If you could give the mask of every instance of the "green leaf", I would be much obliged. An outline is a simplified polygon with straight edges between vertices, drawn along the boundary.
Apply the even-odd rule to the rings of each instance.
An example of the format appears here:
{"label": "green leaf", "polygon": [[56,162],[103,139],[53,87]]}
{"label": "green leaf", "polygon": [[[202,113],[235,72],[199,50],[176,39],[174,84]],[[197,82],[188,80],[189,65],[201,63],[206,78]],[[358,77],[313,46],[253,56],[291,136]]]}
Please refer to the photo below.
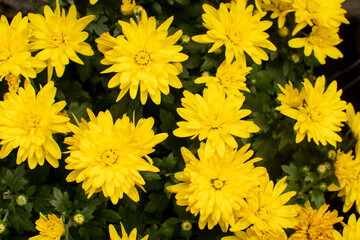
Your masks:
{"label": "green leaf", "polygon": [[12,212],[9,216],[9,219],[16,231],[21,232],[22,230],[29,231],[35,231],[34,225],[32,221],[30,220],[31,214],[19,208],[16,208],[16,210]]}
{"label": "green leaf", "polygon": [[149,195],[150,200],[145,205],[144,211],[151,213],[156,211],[157,209],[160,213],[161,212],[167,207],[169,203],[169,199],[167,198],[165,194],[157,192],[154,192]]}
{"label": "green leaf", "polygon": [[290,128],[283,128],[279,135],[280,139],[279,145],[278,148],[280,150],[286,146],[287,145],[295,142],[295,137],[294,130]]}
{"label": "green leaf", "polygon": [[287,174],[288,174],[288,178],[287,179],[292,181],[296,181],[300,179],[298,172],[298,170],[297,166],[292,163],[289,164],[291,165],[282,165],[281,167],[283,171]]}
{"label": "green leaf", "polygon": [[311,196],[311,200],[315,205],[318,210],[325,201],[324,194],[325,193],[317,189],[312,189],[310,192]]}
{"label": "green leaf", "polygon": [[72,204],[70,200],[69,201],[69,196],[67,192],[62,193],[61,190],[55,187],[54,186],[53,191],[54,199],[49,202],[54,206],[57,211],[61,213],[66,212],[70,209]]}
{"label": "green leaf", "polygon": [[141,174],[143,177],[145,181],[150,181],[157,180],[161,179],[160,175],[158,173],[152,172],[141,172]]}
{"label": "green leaf", "polygon": [[102,237],[106,236],[105,235],[104,231],[93,223],[86,223],[80,227],[79,230],[79,234],[81,237],[81,239],[89,240],[90,239],[103,239]]}
{"label": "green leaf", "polygon": [[76,118],[80,123],[81,119],[81,118],[88,119],[88,117],[86,109],[89,108],[91,109],[92,108],[91,104],[87,102],[79,104],[79,102],[72,102],[69,106],[68,112],[68,116],[70,117],[72,124],[73,122],[76,126],[77,125],[76,123],[73,115],[75,115]]}
{"label": "green leaf", "polygon": [[159,14],[161,14],[162,13],[162,9],[161,5],[157,2],[155,2],[152,4],[155,11]]}
{"label": "green leaf", "polygon": [[277,153],[277,149],[276,142],[272,137],[265,135],[257,135],[259,136],[255,137],[255,140],[252,146],[256,151],[256,156],[262,157],[263,158],[267,160],[273,159]]}
{"label": "green leaf", "polygon": [[29,182],[24,178],[25,172],[24,164],[17,167],[14,171],[8,170],[6,171],[6,175],[4,179],[6,184],[7,185],[8,185],[11,191],[18,191],[24,188],[24,186]]}
{"label": "green leaf", "polygon": [[204,57],[204,61],[202,65],[201,66],[200,70],[201,72],[206,71],[208,71],[219,66],[219,58],[213,54],[206,54]]}
{"label": "green leaf", "polygon": [[177,218],[169,218],[162,224],[159,230],[160,233],[166,237],[171,237],[174,231],[175,225],[181,222],[181,220]]}
{"label": "green leaf", "polygon": [[116,211],[109,209],[101,209],[97,212],[96,213],[96,217],[99,218],[103,219],[110,222],[117,222],[119,221],[121,217],[120,216]]}

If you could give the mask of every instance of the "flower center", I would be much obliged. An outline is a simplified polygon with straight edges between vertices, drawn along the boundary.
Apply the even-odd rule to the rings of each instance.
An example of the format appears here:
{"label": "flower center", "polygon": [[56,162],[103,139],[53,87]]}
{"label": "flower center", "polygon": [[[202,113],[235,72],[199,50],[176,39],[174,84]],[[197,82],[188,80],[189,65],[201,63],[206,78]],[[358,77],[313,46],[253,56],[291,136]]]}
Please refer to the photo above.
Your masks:
{"label": "flower center", "polygon": [[215,188],[215,190],[221,190],[225,184],[225,180],[220,179],[218,178],[214,178],[216,179],[211,179],[211,181],[210,181],[212,185],[213,188]]}
{"label": "flower center", "polygon": [[54,33],[50,38],[50,44],[55,47],[59,47],[61,45],[65,43],[65,37],[63,33],[58,29],[56,29],[55,28]]}
{"label": "flower center", "polygon": [[118,160],[118,156],[117,152],[110,148],[107,149],[103,152],[102,153],[100,157],[103,163],[105,163],[105,165],[111,165],[116,162],[117,158]]}
{"label": "flower center", "polygon": [[38,115],[36,114],[28,113],[24,115],[24,119],[23,126],[25,130],[29,131],[36,130],[37,126],[38,128],[40,124],[40,119]]}
{"label": "flower center", "polygon": [[145,51],[142,50],[138,52],[135,56],[135,63],[141,66],[145,66],[149,64],[151,61],[151,55]]}
{"label": "flower center", "polygon": [[241,43],[243,38],[241,33],[239,32],[241,31],[234,30],[230,30],[228,36],[228,38],[232,43],[237,44]]}
{"label": "flower center", "polygon": [[321,115],[321,111],[320,113],[317,109],[316,111],[316,108],[312,108],[307,106],[305,106],[308,113],[310,119],[314,121],[320,121]]}

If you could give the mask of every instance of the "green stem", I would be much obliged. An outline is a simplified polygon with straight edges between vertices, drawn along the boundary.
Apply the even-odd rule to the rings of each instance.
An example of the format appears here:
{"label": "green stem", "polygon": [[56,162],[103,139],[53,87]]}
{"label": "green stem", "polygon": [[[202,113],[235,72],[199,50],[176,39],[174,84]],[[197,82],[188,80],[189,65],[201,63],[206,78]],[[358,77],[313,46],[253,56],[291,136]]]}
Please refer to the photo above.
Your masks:
{"label": "green stem", "polygon": [[299,195],[303,194],[310,189],[316,184],[320,181],[324,179],[333,174],[333,171],[329,171],[321,175],[320,176],[317,180],[316,180],[307,185],[303,186],[303,187],[299,193],[298,193]]}

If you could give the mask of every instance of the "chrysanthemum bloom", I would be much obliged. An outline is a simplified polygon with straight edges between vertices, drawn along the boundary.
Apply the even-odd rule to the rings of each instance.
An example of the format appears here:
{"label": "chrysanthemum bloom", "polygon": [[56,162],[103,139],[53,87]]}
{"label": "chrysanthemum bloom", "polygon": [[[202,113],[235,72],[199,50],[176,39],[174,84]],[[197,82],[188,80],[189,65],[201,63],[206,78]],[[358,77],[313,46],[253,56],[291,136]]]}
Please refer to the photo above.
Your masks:
{"label": "chrysanthemum bloom", "polygon": [[173,63],[185,61],[189,56],[179,52],[184,48],[179,45],[174,45],[181,36],[183,31],[179,30],[174,34],[167,37],[169,27],[174,17],[170,17],[156,29],[156,19],[153,17],[148,18],[145,10],[143,10],[141,20],[138,24],[131,18],[129,23],[123,21],[119,21],[124,34],[124,38],[117,37],[116,46],[104,53],[105,58],[100,62],[105,65],[113,65],[101,73],[107,73],[114,72],[116,73],[110,80],[108,84],[109,89],[119,86],[121,90],[116,101],[119,101],[129,90],[131,99],[135,99],[139,87],[141,104],[146,104],[148,93],[154,103],[160,104],[161,100],[161,93],[167,95],[169,92],[169,85],[176,88],[181,88],[182,84],[178,77],[179,71]]}
{"label": "chrysanthemum bloom", "polygon": [[133,9],[135,8],[136,4],[135,0],[122,0],[121,11],[122,14],[126,16],[134,14],[133,13]]}
{"label": "chrysanthemum bloom", "polygon": [[239,90],[250,92],[245,83],[246,79],[246,75],[248,75],[252,68],[244,66],[241,61],[237,60],[232,63],[228,63],[226,60],[217,68],[216,77],[210,76],[205,76],[195,79],[195,83],[201,84],[202,83],[206,83],[207,87],[210,84],[215,83],[219,88],[223,88],[228,96],[233,95],[240,96],[243,94]]}
{"label": "chrysanthemum bloom", "polygon": [[300,92],[297,88],[294,88],[292,82],[289,81],[289,83],[285,85],[285,88],[278,84],[279,89],[283,92],[279,94],[278,95],[277,99],[280,101],[281,105],[275,108],[277,110],[288,117],[296,119],[298,115],[298,108],[302,106],[306,95],[305,88],[302,88]]}
{"label": "chrysanthemum bloom", "polygon": [[84,42],[88,38],[88,33],[82,30],[95,18],[94,14],[77,19],[77,13],[75,5],[71,6],[67,15],[66,16],[64,8],[60,14],[59,4],[57,0],[54,13],[47,4],[44,8],[44,15],[30,13],[28,14],[32,31],[31,48],[33,51],[42,50],[36,55],[41,61],[46,61],[48,69],[48,80],[51,79],[54,67],[58,77],[62,76],[65,70],[65,65],[69,64],[69,59],[79,64],[84,64],[82,60],[78,57],[77,53],[87,56],[94,55],[90,45]]}
{"label": "chrysanthemum bloom", "polygon": [[285,232],[275,234],[275,235],[268,233],[262,233],[261,235],[257,235],[257,234],[252,226],[245,231],[240,231],[233,233],[236,235],[234,236],[229,236],[221,238],[221,240],[286,240],[288,239],[286,234],[285,233]]}
{"label": "chrysanthemum bloom", "polygon": [[41,69],[46,67],[45,63],[31,56],[29,47],[29,43],[30,31],[28,25],[28,17],[21,18],[23,17],[20,11],[13,19],[9,25],[8,21],[4,15],[1,16],[0,23],[0,81],[5,77],[12,75],[16,76],[18,78],[22,75],[27,79],[31,78],[35,78],[37,74],[35,68]]}
{"label": "chrysanthemum bloom", "polygon": [[280,29],[284,27],[286,19],[286,15],[289,13],[294,11],[294,10],[292,6],[292,0],[272,0],[272,4],[264,4],[264,9],[267,11],[271,11],[273,12],[270,17],[273,19],[278,18],[278,28]]}
{"label": "chrysanthemum bloom", "polygon": [[39,219],[35,221],[36,226],[35,228],[39,231],[39,235],[29,238],[29,240],[60,240],[61,236],[65,234],[65,228],[62,219],[53,214],[49,214],[45,217],[40,211],[40,217]]}
{"label": "chrysanthemum bloom", "polygon": [[186,211],[189,211],[196,216],[200,214],[198,224],[200,229],[203,229],[207,223],[209,229],[211,229],[218,224],[225,233],[230,225],[235,224],[235,221],[246,196],[250,194],[259,185],[261,180],[265,177],[266,169],[262,167],[254,167],[254,163],[260,161],[260,157],[249,160],[253,154],[253,150],[249,150],[250,144],[246,145],[239,150],[234,150],[228,147],[225,149],[224,156],[220,157],[217,153],[213,154],[210,158],[205,158],[204,153],[204,143],[202,143],[198,151],[199,159],[196,158],[190,151],[183,147],[181,150],[186,165],[184,170],[175,174],[175,178],[182,182],[167,188],[168,192],[176,193],[177,206],[187,206]]}
{"label": "chrysanthemum bloom", "polygon": [[352,104],[350,103],[348,103],[346,110],[347,117],[348,121],[347,122],[354,136],[357,141],[356,145],[355,150],[356,155],[360,154],[360,114],[358,111],[355,115],[355,110]]}
{"label": "chrysanthemum bloom", "polygon": [[[313,86],[309,80],[305,78],[303,83],[305,91],[305,99],[303,105],[298,107],[298,110],[293,108],[283,109],[284,114],[297,120],[294,126],[294,129],[296,133],[296,143],[302,142],[306,135],[309,142],[313,139],[316,144],[319,145],[319,141],[324,147],[328,143],[336,147],[336,142],[341,142],[342,140],[340,136],[336,132],[341,130],[342,122],[347,121],[345,110],[346,106],[346,102],[341,100],[342,90],[337,91],[337,82],[333,81],[325,91],[325,76],[319,76],[316,81],[315,86]],[[288,93],[284,92],[285,96],[290,96]],[[285,89],[286,91],[290,91],[291,87],[289,87],[289,90]]]}
{"label": "chrysanthemum bloom", "polygon": [[[109,226],[109,228],[110,240],[136,240],[137,238],[137,230],[135,227],[131,232],[129,236],[128,236],[122,223],[120,222],[121,227],[122,237],[119,236],[115,228],[111,223]],[[147,240],[149,236],[150,235],[147,235],[140,240]]]}
{"label": "chrysanthemum bloom", "polygon": [[246,0],[239,0],[235,2],[233,0],[230,5],[230,10],[224,3],[220,3],[220,8],[216,9],[208,4],[204,4],[203,8],[206,13],[202,15],[204,23],[203,24],[208,30],[206,34],[194,36],[192,40],[202,43],[214,43],[208,52],[212,52],[225,44],[225,51],[226,61],[231,62],[234,58],[239,59],[245,64],[245,52],[249,55],[256,64],[261,64],[261,60],[268,60],[269,58],[265,51],[261,48],[266,48],[275,51],[276,47],[267,39],[269,36],[265,31],[272,25],[272,21],[261,21],[262,13],[253,14],[254,6],[250,5],[246,8]]}
{"label": "chrysanthemum bloom", "polygon": [[18,148],[16,164],[20,164],[28,159],[29,169],[34,169],[38,163],[41,167],[44,163],[44,159],[56,168],[60,165],[57,160],[61,158],[61,151],[56,141],[53,139],[52,134],[59,133],[65,133],[69,131],[66,125],[70,118],[61,115],[60,111],[66,106],[66,101],[55,102],[56,89],[53,82],[51,81],[41,88],[37,95],[34,89],[28,81],[25,81],[25,88],[19,88],[18,95],[14,92],[6,93],[3,101],[0,101],[0,138],[2,147],[0,151],[0,158],[5,158],[13,149]]}
{"label": "chrysanthemum bloom", "polygon": [[284,228],[292,228],[297,224],[296,218],[299,208],[297,205],[285,205],[297,192],[292,191],[282,194],[288,185],[285,183],[286,177],[283,177],[274,187],[274,183],[268,179],[261,184],[259,191],[251,195],[246,198],[246,204],[243,205],[240,211],[241,213],[241,217],[237,222],[230,230],[234,232],[243,230],[250,226],[252,227],[254,232],[259,236],[269,234],[275,236],[277,235],[284,236]]}
{"label": "chrysanthemum bloom", "polygon": [[339,182],[339,186],[333,183],[328,187],[328,191],[339,191],[338,197],[344,197],[343,212],[347,212],[353,205],[356,201],[356,206],[359,211],[360,209],[360,181],[358,177],[360,173],[360,159],[358,156],[354,161],[354,156],[352,155],[352,151],[350,151],[346,154],[339,150],[338,149],[335,165],[334,163],[335,174]]}
{"label": "chrysanthemum bloom", "polygon": [[294,228],[295,232],[290,236],[289,240],[316,240],[320,239],[333,240],[337,240],[336,235],[337,237],[339,233],[332,226],[337,223],[342,221],[343,217],[338,217],[338,213],[336,210],[328,211],[329,205],[324,203],[318,210],[312,208],[310,203],[311,202],[307,201],[297,217],[298,223]]}
{"label": "chrysanthemum bloom", "polygon": [[97,42],[97,47],[100,52],[104,54],[108,51],[113,49],[118,43],[117,39],[124,38],[123,34],[116,37],[111,36],[109,32],[105,32],[101,34],[99,38],[95,39],[96,44]]}
{"label": "chrysanthemum bloom", "polygon": [[238,145],[233,136],[237,136],[242,138],[246,138],[250,137],[250,133],[258,132],[261,129],[252,122],[253,121],[242,120],[241,119],[251,114],[251,110],[241,108],[245,99],[244,96],[233,96],[226,97],[225,91],[211,84],[208,89],[204,89],[203,96],[184,91],[184,96],[181,100],[183,108],[177,108],[177,112],[185,121],[176,122],[179,128],[173,131],[174,135],[178,137],[190,137],[194,138],[198,136],[200,141],[207,139],[205,150],[205,157],[209,157],[216,151],[220,156],[224,156],[226,146],[237,149]]}
{"label": "chrysanthemum bloom", "polygon": [[334,59],[342,58],[343,54],[334,46],[338,45],[342,41],[338,35],[338,28],[329,28],[314,26],[312,29],[312,31],[308,37],[298,38],[291,39],[288,43],[290,47],[295,48],[300,48],[304,47],[304,54],[309,57],[313,51],[315,56],[320,64],[325,64],[325,59],[327,56]]}
{"label": "chrysanthemum bloom", "polygon": [[295,21],[297,24],[292,34],[294,35],[302,29],[308,25],[310,26],[317,25],[321,27],[330,28],[337,28],[343,23],[349,23],[347,19],[345,18],[346,10],[342,9],[341,4],[346,0],[331,0],[327,1],[321,0],[293,0],[292,6],[295,11]]}
{"label": "chrysanthemum bloom", "polygon": [[112,116],[110,111],[100,112],[97,117],[88,108],[89,122],[82,120],[78,127],[69,123],[69,126],[74,135],[66,138],[64,142],[70,146],[68,147],[70,156],[65,159],[66,165],[66,169],[72,170],[66,179],[69,182],[76,181],[77,183],[82,182],[82,186],[89,198],[96,192],[102,191],[105,197],[110,197],[113,204],[117,203],[119,199],[122,199],[124,193],[131,198],[135,202],[139,201],[139,195],[136,188],[136,185],[144,190],[143,185],[146,183],[138,171],[146,171],[157,172],[160,170],[152,165],[152,160],[147,156],[154,151],[153,147],[157,144],[161,142],[167,137],[167,133],[155,134],[152,129],[154,122],[154,118],[140,119],[136,125],[125,115],[121,118],[117,119],[114,125]]}
{"label": "chrysanthemum bloom", "polygon": [[348,223],[346,226],[345,223],[343,229],[342,233],[342,237],[337,238],[337,239],[342,240],[355,240],[359,239],[360,233],[360,221],[356,219],[356,216],[357,215],[353,214],[349,217],[348,222]]}

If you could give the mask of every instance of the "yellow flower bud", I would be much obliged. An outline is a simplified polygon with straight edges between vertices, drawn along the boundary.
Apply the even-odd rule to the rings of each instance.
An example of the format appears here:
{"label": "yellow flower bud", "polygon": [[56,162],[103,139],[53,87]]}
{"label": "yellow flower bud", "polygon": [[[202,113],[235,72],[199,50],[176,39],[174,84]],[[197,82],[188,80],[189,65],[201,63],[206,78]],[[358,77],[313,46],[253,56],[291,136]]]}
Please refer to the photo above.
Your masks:
{"label": "yellow flower bud", "polygon": [[283,27],[280,29],[278,31],[279,36],[284,37],[288,36],[289,32],[289,29],[288,28],[284,26],[285,27]]}
{"label": "yellow flower bud", "polygon": [[190,42],[191,39],[189,35],[184,34],[181,38],[181,42],[182,44],[186,44]]}
{"label": "yellow flower bud", "polygon": [[136,15],[141,15],[142,11],[143,11],[143,7],[140,5],[136,5],[133,10],[133,14]]}
{"label": "yellow flower bud", "polygon": [[23,194],[19,195],[16,199],[16,202],[18,206],[23,206],[27,204],[27,197]]}
{"label": "yellow flower bud", "polygon": [[192,228],[192,224],[187,220],[185,221],[181,224],[181,229],[184,231],[190,231]]}
{"label": "yellow flower bud", "polygon": [[6,225],[5,227],[4,223],[0,223],[0,234],[2,234],[6,229]]}
{"label": "yellow flower bud", "polygon": [[291,58],[294,63],[298,63],[300,60],[300,58],[298,54],[293,54],[292,53]]}
{"label": "yellow flower bud", "polygon": [[334,160],[336,159],[337,154],[335,150],[332,150],[328,151],[327,155],[329,159]]}
{"label": "yellow flower bud", "polygon": [[73,220],[76,224],[81,225],[84,223],[85,219],[84,215],[80,213],[77,214],[73,216]]}

